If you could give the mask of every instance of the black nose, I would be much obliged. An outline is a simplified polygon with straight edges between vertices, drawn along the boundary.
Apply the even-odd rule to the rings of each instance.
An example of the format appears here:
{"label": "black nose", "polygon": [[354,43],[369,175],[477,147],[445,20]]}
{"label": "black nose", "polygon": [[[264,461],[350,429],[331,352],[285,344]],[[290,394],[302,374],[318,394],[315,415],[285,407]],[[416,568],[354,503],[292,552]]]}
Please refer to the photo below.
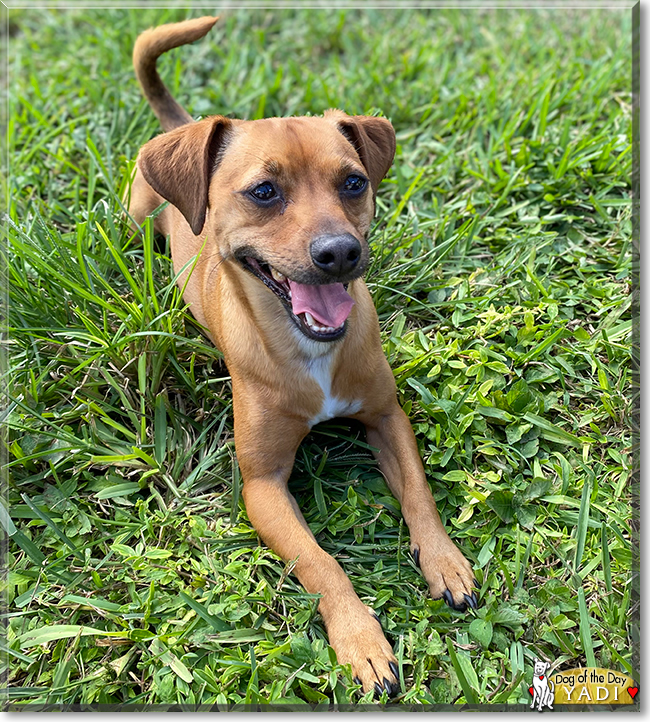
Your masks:
{"label": "black nose", "polygon": [[313,240],[310,247],[310,252],[314,264],[328,274],[334,277],[343,277],[353,271],[361,258],[361,244],[355,237],[350,234],[324,235]]}

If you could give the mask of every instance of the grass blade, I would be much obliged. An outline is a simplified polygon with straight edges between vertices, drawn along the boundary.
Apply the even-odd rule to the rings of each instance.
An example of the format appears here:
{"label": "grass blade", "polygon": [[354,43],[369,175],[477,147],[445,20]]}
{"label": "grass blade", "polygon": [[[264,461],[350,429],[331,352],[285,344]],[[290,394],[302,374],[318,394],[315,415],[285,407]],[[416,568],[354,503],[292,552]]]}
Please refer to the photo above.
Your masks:
{"label": "grass blade", "polygon": [[610,558],[608,538],[607,537],[607,532],[606,523],[604,520],[601,525],[601,547],[603,571],[606,590],[610,595],[612,591],[612,582]]}
{"label": "grass blade", "polygon": [[476,700],[474,693],[468,681],[460,664],[451,639],[448,635],[447,637],[447,648],[455,671],[467,702],[471,704],[475,704]]}
{"label": "grass blade", "polygon": [[70,625],[53,625],[32,630],[24,634],[19,637],[21,649],[23,649],[63,639],[79,636],[101,636],[124,637],[127,632],[111,632],[81,625],[72,624]]}
{"label": "grass blade", "polygon": [[217,632],[224,631],[228,631],[232,629],[231,625],[224,620],[209,613],[205,606],[191,597],[187,594],[181,591],[179,595],[184,602],[192,609]]}
{"label": "grass blade", "polygon": [[593,649],[590,621],[586,604],[584,590],[581,586],[578,590],[579,613],[580,621],[579,627],[580,629],[580,635],[586,660],[587,667],[597,667]]}
{"label": "grass blade", "polygon": [[585,479],[583,487],[577,526],[576,531],[577,542],[574,560],[574,572],[577,573],[582,563],[589,520],[590,502],[590,491],[591,487],[588,479]]}

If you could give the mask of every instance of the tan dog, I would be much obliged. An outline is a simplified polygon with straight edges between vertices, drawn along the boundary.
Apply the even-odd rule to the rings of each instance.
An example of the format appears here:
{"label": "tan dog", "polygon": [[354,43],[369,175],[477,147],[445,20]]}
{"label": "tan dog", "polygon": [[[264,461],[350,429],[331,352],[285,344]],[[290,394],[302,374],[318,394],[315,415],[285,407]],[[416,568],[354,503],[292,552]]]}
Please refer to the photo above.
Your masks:
{"label": "tan dog", "polygon": [[222,352],[232,378],[236,448],[248,516],[264,542],[285,560],[296,560],[294,571],[308,592],[322,595],[319,607],[339,663],[348,664],[365,689],[396,691],[398,678],[397,663],[378,621],[360,600],[338,562],[320,548],[287,486],[297,447],[316,423],[339,415],[362,421],[389,486],[399,501],[410,532],[412,552],[427,581],[433,598],[443,598],[458,610],[476,606],[472,569],[443,529],[422,465],[411,425],[397,401],[393,375],[382,351],[378,319],[362,276],[368,264],[367,236],[374,212],[374,196],[394,157],[395,135],[390,121],[329,110],[321,117],[274,118],[246,121],[214,116],[195,122],[173,99],[157,74],[156,61],[161,52],[203,38],[218,18],[206,17],[145,31],[133,49],[135,70],[145,95],[166,132],[140,149],[129,209],[137,224],[167,199],[170,203],[155,219],[155,230],[169,236],[176,273],[198,256],[191,276],[186,269],[179,282],[192,312]]}

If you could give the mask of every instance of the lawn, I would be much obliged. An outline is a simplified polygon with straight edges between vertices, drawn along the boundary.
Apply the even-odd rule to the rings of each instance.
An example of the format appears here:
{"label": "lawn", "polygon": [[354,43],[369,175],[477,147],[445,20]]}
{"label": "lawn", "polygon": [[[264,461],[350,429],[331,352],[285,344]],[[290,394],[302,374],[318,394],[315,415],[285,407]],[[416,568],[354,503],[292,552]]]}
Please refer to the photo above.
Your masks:
{"label": "lawn", "polygon": [[[324,112],[329,106],[366,114],[381,111],[396,127],[398,145],[394,166],[379,189],[368,283],[379,313],[383,342],[445,526],[475,567],[480,589],[478,610],[460,613],[431,598],[409,553],[408,531],[358,428],[342,420],[319,424],[300,447],[290,486],[320,544],[340,561],[362,600],[376,610],[399,661],[402,687],[395,704],[527,704],[534,657],[551,661],[554,669],[599,665],[639,676],[638,583],[633,575],[632,220],[632,27],[630,10],[271,10],[228,11],[205,41],[171,52],[159,65],[175,95],[195,117],[217,112],[244,118]],[[246,516],[233,444],[230,380],[221,358],[183,309],[164,239],[131,234],[120,206],[138,148],[160,130],[135,81],[129,57],[137,34],[149,26],[189,17],[185,10],[79,10],[12,10],[9,25],[9,219],[3,249],[6,297],[4,356],[4,498],[0,520],[6,534],[2,663],[5,699],[19,704],[184,704],[351,703],[361,699],[348,669],[337,665],[316,607],[281,560],[261,544]]]}

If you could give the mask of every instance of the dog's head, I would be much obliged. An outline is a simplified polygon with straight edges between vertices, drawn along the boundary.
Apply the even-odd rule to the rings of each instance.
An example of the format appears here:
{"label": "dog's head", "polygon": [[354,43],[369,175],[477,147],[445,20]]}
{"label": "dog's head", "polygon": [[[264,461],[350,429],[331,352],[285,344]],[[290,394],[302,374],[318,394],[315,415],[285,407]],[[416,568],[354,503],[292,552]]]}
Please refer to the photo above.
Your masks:
{"label": "dog's head", "polygon": [[302,332],[313,339],[325,341],[342,337],[352,302],[345,289],[347,283],[363,275],[368,265],[367,237],[374,211],[374,199],[378,185],[389,169],[395,152],[395,133],[388,119],[347,115],[339,111],[329,111],[322,117],[273,118],[251,121],[231,120],[217,115],[154,138],[142,148],[137,163],[148,184],[182,213],[195,235],[207,235],[208,244],[216,243],[222,257],[232,259],[256,276],[281,300]]}
{"label": "dog's head", "polygon": [[545,675],[546,670],[550,668],[550,663],[542,661],[535,659],[534,662],[534,675],[536,676]]}

